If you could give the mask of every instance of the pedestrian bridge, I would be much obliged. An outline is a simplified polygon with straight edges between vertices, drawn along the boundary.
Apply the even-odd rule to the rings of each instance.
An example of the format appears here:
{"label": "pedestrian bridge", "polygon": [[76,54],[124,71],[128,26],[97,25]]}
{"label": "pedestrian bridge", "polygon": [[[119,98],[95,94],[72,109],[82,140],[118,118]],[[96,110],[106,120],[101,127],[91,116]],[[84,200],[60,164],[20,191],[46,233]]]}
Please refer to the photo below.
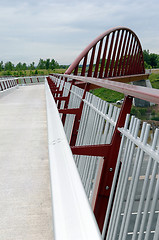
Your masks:
{"label": "pedestrian bridge", "polygon": [[[152,133],[150,124],[144,123],[130,114],[133,97],[159,104],[159,90],[132,85],[127,83],[149,78],[144,69],[141,45],[136,35],[130,29],[118,27],[108,30],[92,42],[69,67],[65,74],[54,74],[44,77],[0,79],[0,128],[1,132],[0,145],[0,156],[1,161],[0,170],[1,183],[0,190],[1,196],[0,200],[1,216],[0,227],[1,239],[7,240],[16,239],[53,239],[57,240],[66,239],[101,239],[112,240],[120,239],[159,240],[159,129]],[[92,95],[89,90],[100,87],[104,87],[126,94],[122,107],[118,108]]]}

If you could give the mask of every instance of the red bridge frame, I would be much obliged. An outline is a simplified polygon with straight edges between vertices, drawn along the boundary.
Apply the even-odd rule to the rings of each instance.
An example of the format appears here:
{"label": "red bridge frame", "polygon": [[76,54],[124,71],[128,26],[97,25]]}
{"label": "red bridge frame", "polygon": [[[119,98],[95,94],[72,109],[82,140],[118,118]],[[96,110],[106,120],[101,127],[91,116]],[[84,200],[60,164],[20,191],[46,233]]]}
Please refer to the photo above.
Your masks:
{"label": "red bridge frame", "polygon": [[[126,116],[131,110],[133,96],[135,97],[159,104],[159,90],[155,89],[150,89],[143,87],[126,84],[126,83],[139,80],[147,79],[149,75],[145,73],[143,55],[141,45],[139,39],[133,31],[124,27],[116,27],[105,32],[98,37],[90,44],[84,50],[70,66],[66,71],[64,75],[58,74],[51,74],[56,78],[66,81],[71,79],[71,89],[73,85],[77,86],[84,89],[82,100],[85,98],[86,92],[92,89],[102,87],[114,90],[126,94],[119,116],[112,139],[110,144],[83,146],[76,146],[76,140],[84,103],[81,101],[80,107],[75,109],[68,109],[68,106],[71,90],[67,97],[63,97],[64,84],[62,90],[48,76],[48,82],[56,103],[58,100],[58,105],[59,113],[63,113],[62,118],[63,125],[65,124],[66,114],[75,114],[75,119],[70,142],[71,149],[73,154],[81,155],[100,156],[104,159],[101,172],[94,203],[92,207],[100,230],[102,231],[106,211],[113,179],[121,138],[118,128],[124,126]],[[64,109],[60,109],[61,101],[65,101]]]}

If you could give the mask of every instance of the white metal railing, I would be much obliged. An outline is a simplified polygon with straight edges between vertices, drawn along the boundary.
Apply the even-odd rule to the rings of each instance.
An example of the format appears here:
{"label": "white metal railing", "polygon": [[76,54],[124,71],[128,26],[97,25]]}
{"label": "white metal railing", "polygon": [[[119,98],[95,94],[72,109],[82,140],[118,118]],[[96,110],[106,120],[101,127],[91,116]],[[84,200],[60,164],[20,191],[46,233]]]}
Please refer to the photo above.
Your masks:
{"label": "white metal railing", "polygon": [[[105,225],[103,231],[103,236],[104,238],[106,229],[108,229],[106,240],[117,240],[119,239],[126,240],[130,239],[135,240],[148,240],[152,239],[156,240],[159,239],[159,129],[156,129],[152,144],[148,144],[150,133],[150,125],[145,123],[140,128],[140,120],[132,117],[129,125],[128,117],[124,128],[119,129],[122,135],[122,139],[113,184],[111,192],[109,204],[105,221]],[[119,178],[117,179],[120,163],[122,161]],[[113,202],[113,209],[112,209],[110,221],[108,222],[112,204]],[[116,181],[118,183],[116,189]],[[115,194],[115,198],[113,199],[114,194]]]}
{"label": "white metal railing", "polygon": [[9,92],[14,89],[17,85],[17,79],[13,78],[1,78],[0,81],[0,96],[1,96]]}
{"label": "white metal railing", "polygon": [[15,78],[13,77],[9,77],[1,78],[0,81],[0,96],[1,96],[11,91],[12,90],[14,90],[18,85],[35,84],[40,83],[44,83],[45,79],[45,76],[35,76],[31,77],[22,77],[24,78],[20,77]]}
{"label": "white metal railing", "polygon": [[[84,105],[80,122],[76,144],[78,146],[86,145],[105,144],[110,144],[113,134],[117,120],[119,115],[120,109],[113,105],[112,105],[88,92],[87,93],[85,99],[82,99],[83,94],[84,90],[79,88],[75,86],[72,86],[68,108],[78,108],[80,104],[81,100],[84,102]],[[96,179],[100,163],[101,163],[101,157],[87,156],[83,156],[75,155],[74,158],[77,167],[84,187],[88,198],[92,205],[93,190],[95,187]],[[64,128],[68,141],[70,141],[70,138],[74,121],[75,115],[67,114]],[[66,82],[64,86],[64,91],[63,96],[67,96],[69,92],[71,85],[69,82]],[[57,81],[57,86],[62,90],[63,85],[64,81],[51,77],[52,79]],[[62,109],[64,106],[64,101],[61,105]]]}
{"label": "white metal railing", "polygon": [[[155,240],[159,239],[159,129],[156,129],[154,136],[149,124],[145,123],[142,126],[140,121],[133,116],[130,118],[129,114],[127,116],[124,128],[119,128],[122,138],[112,187],[110,196],[102,235],[103,239],[110,240],[151,240],[151,239]],[[77,138],[76,145],[91,145],[103,143],[109,144],[111,141],[114,128],[118,118],[119,110],[111,104],[105,102],[89,93],[87,93],[84,100],[82,100],[83,92],[83,90],[73,86],[71,92],[69,104],[68,108],[74,108],[79,107],[81,100],[84,101],[84,105]],[[74,158],[78,170],[89,201],[92,202],[92,194],[96,181],[96,179],[100,163],[100,158],[88,156],[76,156]],[[69,141],[74,119],[74,116],[67,114],[66,120],[64,128]],[[68,96],[71,84],[68,81],[64,86],[63,96]],[[52,77],[62,91],[63,81],[54,77]],[[62,105],[62,108],[64,107],[64,101]]]}
{"label": "white metal railing", "polygon": [[92,211],[87,198],[78,173],[71,151],[65,135],[58,111],[55,103],[53,99],[47,82],[45,83],[46,95],[47,109],[48,131],[49,152],[50,166],[51,183],[52,195],[53,219],[53,228],[55,240],[60,240],[65,239],[73,240],[77,239],[82,240],[89,240],[87,239],[95,240],[102,239]]}
{"label": "white metal railing", "polygon": [[33,84],[42,83],[40,82],[44,83],[46,76],[29,76],[27,77],[18,77],[18,84],[20,85]]}

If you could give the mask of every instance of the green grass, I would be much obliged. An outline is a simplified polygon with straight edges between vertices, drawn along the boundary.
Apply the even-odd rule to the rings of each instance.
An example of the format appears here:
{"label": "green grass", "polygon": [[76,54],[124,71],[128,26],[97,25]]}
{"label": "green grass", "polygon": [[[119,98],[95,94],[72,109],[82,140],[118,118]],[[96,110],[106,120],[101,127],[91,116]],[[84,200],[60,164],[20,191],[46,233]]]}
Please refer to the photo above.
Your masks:
{"label": "green grass", "polygon": [[103,88],[98,88],[100,89],[95,89],[91,91],[93,94],[106,101],[111,103],[115,103],[118,100],[122,99],[124,96],[124,94],[111,90]]}
{"label": "green grass", "polygon": [[[115,103],[118,100],[122,99],[125,96],[121,93],[120,93],[107,89],[103,88],[99,88],[99,89],[92,90],[91,92],[95,95],[108,102],[113,103],[111,102]],[[149,77],[151,83],[153,88],[159,89],[159,74],[156,74],[152,73]]]}
{"label": "green grass", "polygon": [[42,75],[48,75],[52,73],[63,73],[67,70],[65,69],[53,69],[55,70],[47,69],[49,70],[43,69],[36,69],[34,70],[27,70],[15,71],[17,70],[11,71],[0,71],[0,76],[13,76],[17,77],[24,76]]}
{"label": "green grass", "polygon": [[156,74],[152,73],[149,77],[151,83],[153,88],[159,89],[159,74]]}

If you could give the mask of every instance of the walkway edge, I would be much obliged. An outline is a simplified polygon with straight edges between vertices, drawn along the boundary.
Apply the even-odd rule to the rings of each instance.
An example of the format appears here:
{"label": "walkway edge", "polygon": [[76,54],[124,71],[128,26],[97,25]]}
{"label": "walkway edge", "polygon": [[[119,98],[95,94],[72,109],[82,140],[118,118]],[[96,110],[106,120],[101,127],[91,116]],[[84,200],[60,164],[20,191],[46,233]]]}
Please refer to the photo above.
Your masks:
{"label": "walkway edge", "polygon": [[97,240],[102,239],[93,213],[88,201],[82,184],[68,143],[66,138],[61,120],[54,100],[51,94],[47,81],[45,84],[46,94],[47,111],[48,131],[49,156],[50,162],[51,187],[52,193],[52,197],[53,219],[54,236],[55,240],[62,240],[60,239],[71,240],[77,239],[84,240],[89,239],[93,240]]}

